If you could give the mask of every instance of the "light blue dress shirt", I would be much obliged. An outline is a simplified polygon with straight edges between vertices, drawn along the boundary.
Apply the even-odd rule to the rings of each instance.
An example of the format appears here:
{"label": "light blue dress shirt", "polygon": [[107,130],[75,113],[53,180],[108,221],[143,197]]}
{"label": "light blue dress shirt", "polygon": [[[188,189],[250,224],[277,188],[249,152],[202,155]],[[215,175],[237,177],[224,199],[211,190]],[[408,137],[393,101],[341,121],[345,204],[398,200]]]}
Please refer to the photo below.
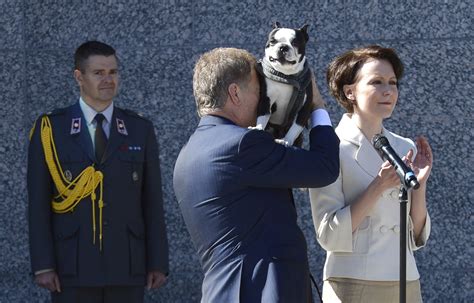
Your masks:
{"label": "light blue dress shirt", "polygon": [[[80,97],[79,104],[85,118],[86,122],[87,128],[91,137],[94,150],[95,146],[94,140],[96,127],[95,116],[98,112],[91,107]],[[113,101],[105,110],[101,112],[105,118],[102,123],[102,126],[108,139],[110,135],[110,129],[112,121],[113,109]]]}

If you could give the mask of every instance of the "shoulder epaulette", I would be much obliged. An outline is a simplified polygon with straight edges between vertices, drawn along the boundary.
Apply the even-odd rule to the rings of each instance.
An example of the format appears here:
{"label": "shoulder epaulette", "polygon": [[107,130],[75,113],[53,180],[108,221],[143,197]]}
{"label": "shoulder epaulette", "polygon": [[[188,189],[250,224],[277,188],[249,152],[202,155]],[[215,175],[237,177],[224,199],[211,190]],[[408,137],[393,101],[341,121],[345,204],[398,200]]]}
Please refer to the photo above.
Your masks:
{"label": "shoulder epaulette", "polygon": [[44,113],[40,114],[38,118],[34,121],[32,128],[30,130],[29,135],[29,139],[30,141],[32,137],[35,130],[36,125],[39,120],[40,122],[43,117],[47,117],[59,115],[63,114],[65,112],[65,108],[58,108],[51,111]]}
{"label": "shoulder epaulette", "polygon": [[66,110],[65,108],[55,108],[57,109],[53,109],[53,110],[48,112],[41,115],[41,117],[46,116],[54,116],[63,114],[67,111]]}
{"label": "shoulder epaulette", "polygon": [[132,110],[128,109],[122,109],[125,113],[131,116],[136,117],[143,119],[148,120],[142,113],[138,113]]}

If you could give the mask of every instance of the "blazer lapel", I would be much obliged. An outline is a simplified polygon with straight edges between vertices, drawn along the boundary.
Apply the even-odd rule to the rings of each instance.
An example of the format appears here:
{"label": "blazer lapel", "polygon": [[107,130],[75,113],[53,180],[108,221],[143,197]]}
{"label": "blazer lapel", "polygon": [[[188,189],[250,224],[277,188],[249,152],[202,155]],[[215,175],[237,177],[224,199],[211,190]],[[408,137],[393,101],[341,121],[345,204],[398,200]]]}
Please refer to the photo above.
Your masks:
{"label": "blazer lapel", "polygon": [[400,158],[403,158],[406,154],[408,151],[403,148],[403,141],[399,139],[398,139],[389,131],[384,128],[383,127],[382,134],[382,135],[386,137],[390,144],[390,145],[395,152],[397,153]]}
{"label": "blazer lapel", "polygon": [[356,154],[355,159],[359,166],[364,169],[367,173],[373,177],[376,177],[378,173],[383,162],[381,158],[375,149],[365,136],[361,132],[363,139],[361,139],[359,148]]}
{"label": "blazer lapel", "polygon": [[[71,130],[69,131],[73,139],[90,159],[91,161],[95,162],[95,156],[93,148],[92,140],[87,126],[87,122],[81,110],[78,102],[72,106],[69,115],[69,120],[71,124]],[[79,121],[80,125],[78,131],[72,129],[74,128],[73,123],[78,121],[76,119],[80,119]]]}
{"label": "blazer lapel", "polygon": [[349,114],[344,114],[336,130],[337,133],[340,138],[350,142],[357,146],[357,150],[354,157],[356,162],[366,173],[373,177],[376,177],[380,169],[380,167],[383,162],[381,158],[375,149],[369,141],[356,125],[352,121]]}
{"label": "blazer lapel", "polygon": [[126,122],[126,118],[118,108],[114,106],[114,110],[110,126],[110,133],[107,146],[105,152],[104,156],[101,163],[105,163],[110,156],[123,144],[128,134],[126,131],[121,131],[119,134],[118,127],[118,121],[122,122],[125,129],[127,128]]}

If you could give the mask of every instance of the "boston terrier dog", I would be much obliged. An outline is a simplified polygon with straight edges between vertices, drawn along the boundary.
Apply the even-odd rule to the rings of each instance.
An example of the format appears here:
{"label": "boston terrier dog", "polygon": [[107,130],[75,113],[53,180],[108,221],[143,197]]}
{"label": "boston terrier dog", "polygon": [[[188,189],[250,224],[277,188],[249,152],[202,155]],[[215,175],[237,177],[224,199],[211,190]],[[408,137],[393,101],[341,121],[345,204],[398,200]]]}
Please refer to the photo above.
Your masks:
{"label": "boston terrier dog", "polygon": [[282,28],[278,22],[273,25],[273,29],[269,34],[265,49],[265,57],[257,63],[257,69],[260,75],[261,93],[261,100],[259,104],[256,128],[268,130],[278,142],[287,145],[294,145],[301,146],[302,140],[301,132],[306,125],[312,110],[312,95],[311,72],[305,57],[305,48],[309,37],[307,33],[308,24],[298,29]]}

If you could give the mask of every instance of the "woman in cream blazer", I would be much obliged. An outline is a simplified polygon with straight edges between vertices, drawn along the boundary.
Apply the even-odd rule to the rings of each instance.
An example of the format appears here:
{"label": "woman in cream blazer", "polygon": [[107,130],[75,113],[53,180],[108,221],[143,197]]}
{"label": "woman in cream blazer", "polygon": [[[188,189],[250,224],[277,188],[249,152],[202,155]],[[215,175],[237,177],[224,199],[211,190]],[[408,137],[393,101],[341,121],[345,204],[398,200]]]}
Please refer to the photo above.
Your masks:
{"label": "woman in cream blazer", "polygon": [[310,196],[313,218],[318,242],[327,252],[324,273],[323,299],[325,303],[332,302],[398,302],[399,278],[399,195],[400,181],[393,168],[388,162],[384,163],[371,143],[371,137],[380,133],[386,137],[397,154],[404,156],[417,175],[420,185],[419,189],[409,193],[407,228],[408,239],[407,254],[407,302],[422,302],[418,274],[413,252],[425,245],[430,233],[430,218],[426,210],[426,182],[430,174],[432,163],[432,153],[426,138],[418,138],[416,147],[411,139],[404,138],[388,131],[382,125],[383,120],[391,115],[398,97],[398,82],[403,72],[403,65],[393,50],[376,46],[370,46],[349,51],[333,60],[328,70],[328,82],[331,93],[348,112],[344,114],[336,130],[340,140],[340,174],[336,182],[324,188],[310,189]]}

